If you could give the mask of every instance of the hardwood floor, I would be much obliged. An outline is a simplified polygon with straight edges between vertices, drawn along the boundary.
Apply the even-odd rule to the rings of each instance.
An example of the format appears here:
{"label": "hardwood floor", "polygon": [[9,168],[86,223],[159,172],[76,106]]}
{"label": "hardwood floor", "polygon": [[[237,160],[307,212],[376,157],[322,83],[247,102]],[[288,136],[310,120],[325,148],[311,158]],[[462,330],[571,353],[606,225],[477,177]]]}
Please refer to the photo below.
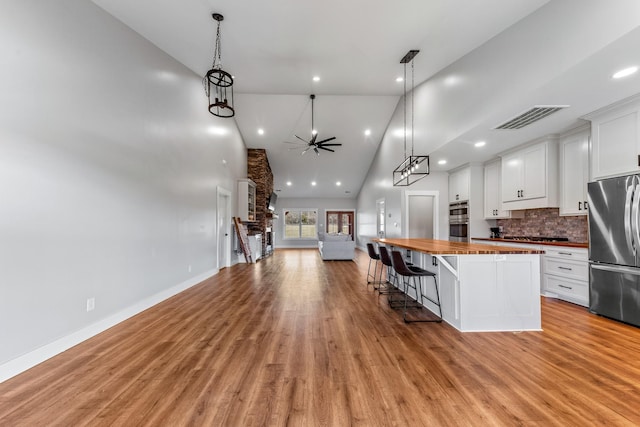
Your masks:
{"label": "hardwood floor", "polygon": [[389,309],[385,299],[364,286],[368,257],[359,251],[357,262],[321,262],[316,250],[281,250],[254,265],[243,264],[222,270],[218,275],[0,385],[0,426],[164,425],[245,426],[269,425],[314,426],[394,426],[635,425],[640,424],[640,329],[589,314],[585,308],[550,299],[542,299],[543,332],[501,333],[460,333],[446,324],[403,324],[400,312]]}

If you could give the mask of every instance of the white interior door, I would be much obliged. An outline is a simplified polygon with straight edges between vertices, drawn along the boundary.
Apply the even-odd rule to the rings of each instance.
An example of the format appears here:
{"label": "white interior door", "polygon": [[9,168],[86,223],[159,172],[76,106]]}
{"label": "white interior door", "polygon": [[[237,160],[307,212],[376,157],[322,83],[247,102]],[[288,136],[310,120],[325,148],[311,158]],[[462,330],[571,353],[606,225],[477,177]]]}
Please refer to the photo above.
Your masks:
{"label": "white interior door", "polygon": [[420,191],[407,191],[405,194],[405,237],[412,238],[438,239],[438,209],[439,197],[438,192]]}
{"label": "white interior door", "polygon": [[217,242],[218,270],[230,266],[231,230],[231,219],[230,200],[231,194],[228,190],[218,187],[217,196]]}

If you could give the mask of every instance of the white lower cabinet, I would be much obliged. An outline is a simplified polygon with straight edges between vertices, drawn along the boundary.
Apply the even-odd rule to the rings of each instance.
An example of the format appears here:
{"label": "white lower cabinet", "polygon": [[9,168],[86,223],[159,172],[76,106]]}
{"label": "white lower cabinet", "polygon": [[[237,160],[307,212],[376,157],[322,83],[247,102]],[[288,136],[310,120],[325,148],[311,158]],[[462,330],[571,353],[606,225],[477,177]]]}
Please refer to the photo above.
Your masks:
{"label": "white lower cabinet", "polygon": [[589,303],[589,281],[588,250],[584,248],[577,248],[560,246],[527,244],[504,242],[490,242],[479,240],[474,240],[475,243],[520,247],[542,250],[546,253],[541,256],[540,270],[541,276],[541,295],[556,298],[587,307]]}
{"label": "white lower cabinet", "polygon": [[543,294],[547,296],[554,297],[584,306],[589,306],[589,283],[588,256],[587,249],[579,248],[566,248],[556,247],[546,250],[543,259]]}

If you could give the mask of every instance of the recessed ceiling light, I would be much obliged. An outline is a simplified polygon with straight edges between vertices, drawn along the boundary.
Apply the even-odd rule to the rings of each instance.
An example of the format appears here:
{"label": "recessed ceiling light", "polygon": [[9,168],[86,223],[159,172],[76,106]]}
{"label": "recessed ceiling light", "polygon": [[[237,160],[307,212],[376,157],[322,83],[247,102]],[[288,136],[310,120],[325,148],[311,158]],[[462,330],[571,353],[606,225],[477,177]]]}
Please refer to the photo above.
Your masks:
{"label": "recessed ceiling light", "polygon": [[264,129],[261,128],[260,127],[257,131],[259,135],[264,135]]}
{"label": "recessed ceiling light", "polygon": [[364,132],[365,137],[366,136],[370,136],[371,135],[371,131],[370,129],[366,129]]}
{"label": "recessed ceiling light", "polygon": [[399,83],[404,81],[403,77],[397,77],[395,81]]}
{"label": "recessed ceiling light", "polygon": [[318,76],[314,76],[313,79],[314,82],[316,82],[320,81],[320,77]]}
{"label": "recessed ceiling light", "polygon": [[311,184],[312,186],[316,186],[316,182],[314,181],[312,181]]}
{"label": "recessed ceiling light", "polygon": [[474,144],[475,147],[482,147],[486,145],[486,142],[484,141],[479,141]]}
{"label": "recessed ceiling light", "polygon": [[621,70],[613,74],[612,78],[617,79],[621,78],[626,77],[635,73],[639,70],[637,66],[633,66]]}
{"label": "recessed ceiling light", "polygon": [[447,161],[443,159],[444,160],[440,160],[439,159],[438,164],[443,165],[447,163]]}
{"label": "recessed ceiling light", "polygon": [[336,184],[336,186],[341,186],[341,182],[339,181],[337,181]]}
{"label": "recessed ceiling light", "polygon": [[286,184],[287,186],[291,186],[292,184],[292,182],[291,181],[287,181]]}

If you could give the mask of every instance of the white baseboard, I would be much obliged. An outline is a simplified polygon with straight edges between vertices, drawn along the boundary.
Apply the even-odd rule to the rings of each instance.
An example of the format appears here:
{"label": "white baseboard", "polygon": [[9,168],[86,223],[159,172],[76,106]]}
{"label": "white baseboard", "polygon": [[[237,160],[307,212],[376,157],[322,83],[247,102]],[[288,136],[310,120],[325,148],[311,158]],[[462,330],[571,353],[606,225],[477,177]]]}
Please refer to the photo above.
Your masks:
{"label": "white baseboard", "polygon": [[50,343],[0,365],[0,383],[29,369],[108,329],[153,306],[217,274],[219,269],[213,269],[199,275],[147,298],[84,328],[65,336]]}

